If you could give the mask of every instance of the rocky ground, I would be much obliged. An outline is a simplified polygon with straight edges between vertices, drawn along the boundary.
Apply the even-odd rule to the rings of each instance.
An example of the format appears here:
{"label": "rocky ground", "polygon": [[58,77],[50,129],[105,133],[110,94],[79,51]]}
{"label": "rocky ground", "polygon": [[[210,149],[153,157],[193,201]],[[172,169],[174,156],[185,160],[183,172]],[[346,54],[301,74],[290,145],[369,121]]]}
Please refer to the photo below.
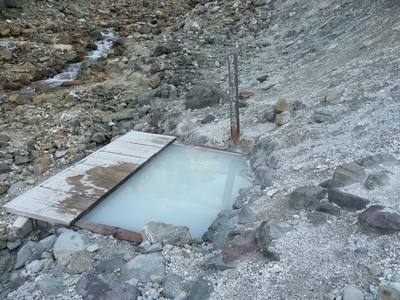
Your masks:
{"label": "rocky ground", "polygon": [[[13,236],[11,225],[16,216],[4,214],[1,219],[1,298],[18,299],[222,299],[400,299],[399,229],[400,223],[398,199],[400,175],[399,158],[399,38],[400,30],[399,3],[393,0],[339,1],[286,0],[266,1],[100,1],[4,1],[0,2],[0,187],[0,198],[2,205],[130,130],[173,135],[183,142],[240,152],[249,157],[248,175],[254,180],[254,187],[242,191],[231,212],[223,212],[202,239],[174,241],[169,244],[155,238],[140,245],[87,231],[41,227],[21,240]],[[230,140],[229,105],[211,89],[211,85],[225,92],[228,88],[227,55],[233,52],[239,54],[239,87],[242,99],[240,111],[241,136],[237,145]],[[95,62],[84,59],[101,39],[101,31],[112,29],[116,35],[112,52]],[[43,81],[65,71],[69,64],[83,61],[77,78],[53,90]],[[186,101],[200,96],[201,101]]]}

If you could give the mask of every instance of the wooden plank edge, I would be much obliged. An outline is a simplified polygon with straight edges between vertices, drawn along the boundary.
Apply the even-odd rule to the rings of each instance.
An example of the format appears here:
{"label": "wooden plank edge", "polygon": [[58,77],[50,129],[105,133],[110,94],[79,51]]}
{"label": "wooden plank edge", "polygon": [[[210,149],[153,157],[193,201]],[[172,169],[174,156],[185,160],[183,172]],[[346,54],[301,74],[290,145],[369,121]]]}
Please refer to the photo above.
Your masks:
{"label": "wooden plank edge", "polygon": [[75,226],[81,229],[85,229],[93,232],[105,235],[111,235],[116,238],[132,242],[142,243],[143,239],[141,233],[125,229],[118,227],[102,224],[96,223],[88,220],[80,219],[75,224]]}

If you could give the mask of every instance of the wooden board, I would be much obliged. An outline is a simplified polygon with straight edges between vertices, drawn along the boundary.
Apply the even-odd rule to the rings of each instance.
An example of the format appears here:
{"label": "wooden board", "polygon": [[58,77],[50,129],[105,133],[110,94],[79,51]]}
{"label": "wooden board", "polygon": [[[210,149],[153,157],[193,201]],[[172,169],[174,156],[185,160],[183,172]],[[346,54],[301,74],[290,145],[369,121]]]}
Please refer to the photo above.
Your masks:
{"label": "wooden board", "polygon": [[65,226],[70,227],[81,217],[124,182],[168,145],[174,141],[176,137],[144,133],[132,131],[121,137],[72,166],[52,177],[3,206],[3,210],[7,213],[12,213],[22,216]]}

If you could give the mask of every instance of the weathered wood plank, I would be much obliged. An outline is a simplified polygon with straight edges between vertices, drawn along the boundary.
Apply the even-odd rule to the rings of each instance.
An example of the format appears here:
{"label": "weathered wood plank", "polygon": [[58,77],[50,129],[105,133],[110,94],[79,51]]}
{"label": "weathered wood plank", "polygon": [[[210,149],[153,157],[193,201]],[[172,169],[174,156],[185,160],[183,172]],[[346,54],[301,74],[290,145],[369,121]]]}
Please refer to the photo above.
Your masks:
{"label": "weathered wood plank", "polygon": [[81,219],[76,222],[75,226],[80,227],[78,228],[89,230],[93,232],[105,235],[111,235],[117,238],[128,241],[141,243],[143,240],[141,233],[136,232],[121,228],[97,223],[87,220]]}
{"label": "weathered wood plank", "polygon": [[[85,158],[81,161],[54,176],[3,206],[4,211],[35,219],[66,226],[71,226],[84,214],[115,189],[165,147],[174,141],[175,137],[164,136],[137,132],[130,132]],[[117,230],[120,235],[126,234]]]}

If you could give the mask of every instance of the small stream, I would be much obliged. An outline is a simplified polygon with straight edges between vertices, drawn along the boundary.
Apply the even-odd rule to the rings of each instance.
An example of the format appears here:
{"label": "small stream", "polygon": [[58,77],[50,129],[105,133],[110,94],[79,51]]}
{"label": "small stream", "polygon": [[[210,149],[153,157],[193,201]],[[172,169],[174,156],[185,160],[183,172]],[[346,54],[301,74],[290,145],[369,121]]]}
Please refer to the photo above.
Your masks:
{"label": "small stream", "polygon": [[36,92],[36,88],[40,87],[40,89],[45,91],[54,89],[61,86],[65,82],[73,81],[79,79],[82,73],[82,65],[85,60],[95,61],[102,57],[106,57],[108,54],[113,52],[112,48],[113,42],[117,37],[112,29],[105,29],[101,31],[103,39],[96,42],[97,49],[84,58],[82,62],[71,64],[63,70],[63,72],[51,78],[44,80],[33,82],[32,81],[31,85],[20,90],[9,93],[0,93],[0,100],[4,99],[15,93],[20,94],[33,94]]}

